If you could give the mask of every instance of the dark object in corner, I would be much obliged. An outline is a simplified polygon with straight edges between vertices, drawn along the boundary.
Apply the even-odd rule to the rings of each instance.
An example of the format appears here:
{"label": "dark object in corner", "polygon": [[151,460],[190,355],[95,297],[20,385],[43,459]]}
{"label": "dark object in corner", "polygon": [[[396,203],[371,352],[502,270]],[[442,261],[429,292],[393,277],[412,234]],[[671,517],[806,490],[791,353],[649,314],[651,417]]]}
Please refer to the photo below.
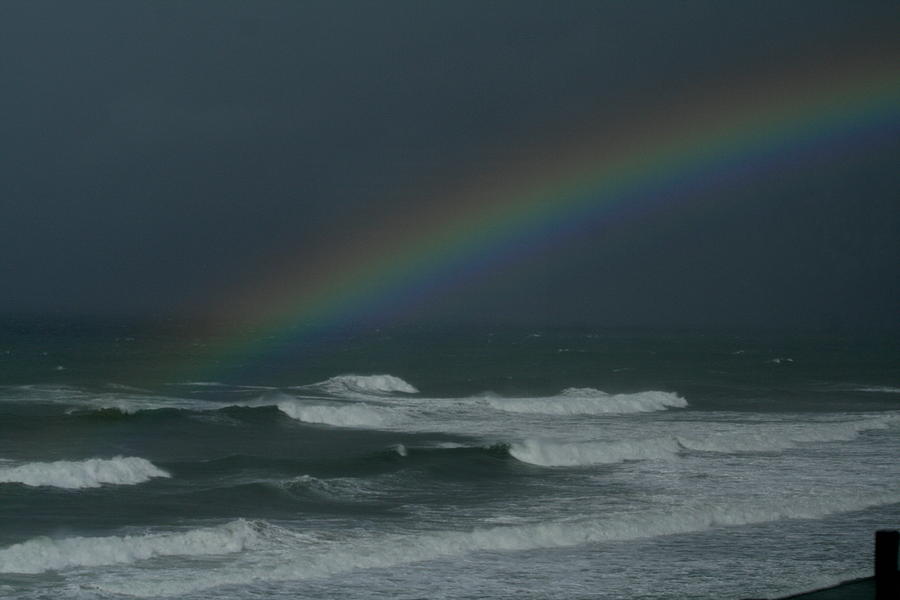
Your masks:
{"label": "dark object in corner", "polygon": [[893,530],[881,530],[876,532],[875,540],[875,564],[876,600],[897,600],[900,596],[900,582],[898,576],[898,545],[900,545],[900,532]]}
{"label": "dark object in corner", "polygon": [[[830,587],[792,595],[778,600],[873,600],[900,600],[900,576],[898,576],[898,546],[900,546],[900,532],[893,530],[882,530],[875,533],[875,576],[848,581]],[[762,599],[745,599],[749,600],[764,600]]]}

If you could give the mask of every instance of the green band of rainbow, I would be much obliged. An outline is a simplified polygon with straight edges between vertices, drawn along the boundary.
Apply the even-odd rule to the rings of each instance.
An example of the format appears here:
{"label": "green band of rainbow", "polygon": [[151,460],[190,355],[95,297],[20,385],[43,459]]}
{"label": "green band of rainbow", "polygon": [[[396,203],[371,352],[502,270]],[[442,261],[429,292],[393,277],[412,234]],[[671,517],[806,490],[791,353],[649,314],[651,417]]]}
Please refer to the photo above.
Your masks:
{"label": "green band of rainbow", "polygon": [[321,259],[305,263],[306,257],[290,258],[265,285],[261,281],[239,325],[229,332],[201,370],[211,371],[248,360],[274,346],[318,328],[326,328],[369,309],[419,292],[452,271],[457,278],[467,264],[474,265],[520,240],[557,236],[579,220],[604,218],[630,202],[664,204],[687,199],[690,191],[726,179],[750,174],[826,148],[839,149],[885,137],[896,140],[900,129],[900,74],[890,65],[866,64],[797,84],[774,87],[768,82],[765,95],[720,101],[713,109],[693,108],[658,130],[621,136],[615,145],[599,143],[556,161],[533,169],[516,168],[483,186],[429,203],[414,217],[388,219],[372,228],[379,233]]}

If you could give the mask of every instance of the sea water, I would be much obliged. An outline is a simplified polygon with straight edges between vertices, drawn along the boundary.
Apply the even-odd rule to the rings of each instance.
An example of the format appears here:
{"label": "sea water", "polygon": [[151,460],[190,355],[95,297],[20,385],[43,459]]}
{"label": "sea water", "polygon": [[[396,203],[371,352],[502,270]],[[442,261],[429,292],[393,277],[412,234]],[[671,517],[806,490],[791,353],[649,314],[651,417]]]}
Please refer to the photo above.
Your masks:
{"label": "sea water", "polygon": [[200,333],[188,326],[71,320],[6,320],[0,341],[0,598],[593,598],[739,598],[785,594],[871,573],[872,532],[900,524],[900,352],[889,338],[854,336],[447,327],[344,330],[330,335],[302,335],[223,352],[235,334]]}

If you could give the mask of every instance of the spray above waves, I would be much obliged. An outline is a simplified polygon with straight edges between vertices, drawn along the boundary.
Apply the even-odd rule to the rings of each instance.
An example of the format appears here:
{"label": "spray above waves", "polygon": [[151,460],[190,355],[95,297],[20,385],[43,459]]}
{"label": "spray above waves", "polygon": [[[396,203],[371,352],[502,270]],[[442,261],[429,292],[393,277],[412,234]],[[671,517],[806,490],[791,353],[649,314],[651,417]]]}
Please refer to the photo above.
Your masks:
{"label": "spray above waves", "polygon": [[539,398],[510,398],[490,397],[486,400],[493,409],[510,412],[555,415],[570,415],[583,414],[590,415],[613,414],[623,414],[658,411],[670,408],[682,408],[687,406],[687,401],[672,392],[648,391],[629,394],[610,394],[591,388],[568,388],[556,396]]}
{"label": "spray above waves", "polygon": [[346,374],[333,377],[321,382],[299,387],[298,389],[308,389],[326,392],[335,396],[354,397],[375,395],[382,396],[399,393],[404,394],[415,394],[420,391],[412,385],[400,378],[392,375],[363,375]]}
{"label": "spray above waves", "polygon": [[41,537],[0,549],[0,573],[14,573],[35,574],[53,570],[129,563],[164,556],[182,556],[215,555],[239,552],[254,545],[260,537],[256,527],[248,521],[241,519],[216,527],[190,530],[185,532],[124,536],[94,537],[76,537],[57,539]]}
{"label": "spray above waves", "polygon": [[70,489],[95,488],[105,484],[120,485],[133,485],[143,483],[156,477],[169,478],[170,474],[160,469],[147,460],[137,457],[119,457],[109,459],[98,458],[76,461],[35,462],[9,467],[0,467],[0,483],[17,483],[35,487],[43,486]]}
{"label": "spray above waves", "polygon": [[92,585],[106,592],[144,597],[157,596],[176,596],[220,586],[296,580],[330,576],[359,569],[388,567],[485,551],[518,551],[650,538],[659,536],[697,532],[724,526],[739,526],[789,519],[810,519],[900,502],[900,489],[890,489],[879,492],[777,497],[751,500],[731,504],[697,503],[674,509],[658,509],[608,517],[481,528],[468,531],[446,531],[416,535],[384,535],[376,538],[366,537],[328,544],[287,534],[272,526],[261,529],[261,544],[269,560],[262,567],[252,551],[238,556],[221,569],[212,569],[157,572],[142,571],[95,580]]}

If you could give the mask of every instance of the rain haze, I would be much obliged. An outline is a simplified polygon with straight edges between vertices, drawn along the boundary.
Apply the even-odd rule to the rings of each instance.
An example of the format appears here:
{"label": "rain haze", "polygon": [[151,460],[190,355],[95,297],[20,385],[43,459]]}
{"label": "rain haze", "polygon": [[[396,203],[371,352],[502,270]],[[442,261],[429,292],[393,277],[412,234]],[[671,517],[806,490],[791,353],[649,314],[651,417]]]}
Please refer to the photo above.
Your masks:
{"label": "rain haze", "polygon": [[[744,85],[790,64],[821,70],[848,57],[875,56],[896,61],[899,10],[896,2],[227,2],[7,2],[0,3],[0,179],[4,183],[0,204],[0,311],[10,314],[201,316],[229,309],[261,274],[292,281],[300,298],[306,261],[334,253],[369,251],[353,244],[398,215],[408,214],[414,229],[416,210],[456,201],[449,190],[501,171],[515,180],[515,160],[532,158],[532,166],[589,130],[596,140],[623,118],[650,131],[667,102]],[[898,139],[895,121],[879,140],[792,161],[628,217],[602,216],[530,252],[486,266],[442,286],[433,297],[409,304],[403,319],[415,321],[506,321],[552,325],[718,327],[895,328],[898,294]],[[775,87],[760,96],[778,98]]]}

